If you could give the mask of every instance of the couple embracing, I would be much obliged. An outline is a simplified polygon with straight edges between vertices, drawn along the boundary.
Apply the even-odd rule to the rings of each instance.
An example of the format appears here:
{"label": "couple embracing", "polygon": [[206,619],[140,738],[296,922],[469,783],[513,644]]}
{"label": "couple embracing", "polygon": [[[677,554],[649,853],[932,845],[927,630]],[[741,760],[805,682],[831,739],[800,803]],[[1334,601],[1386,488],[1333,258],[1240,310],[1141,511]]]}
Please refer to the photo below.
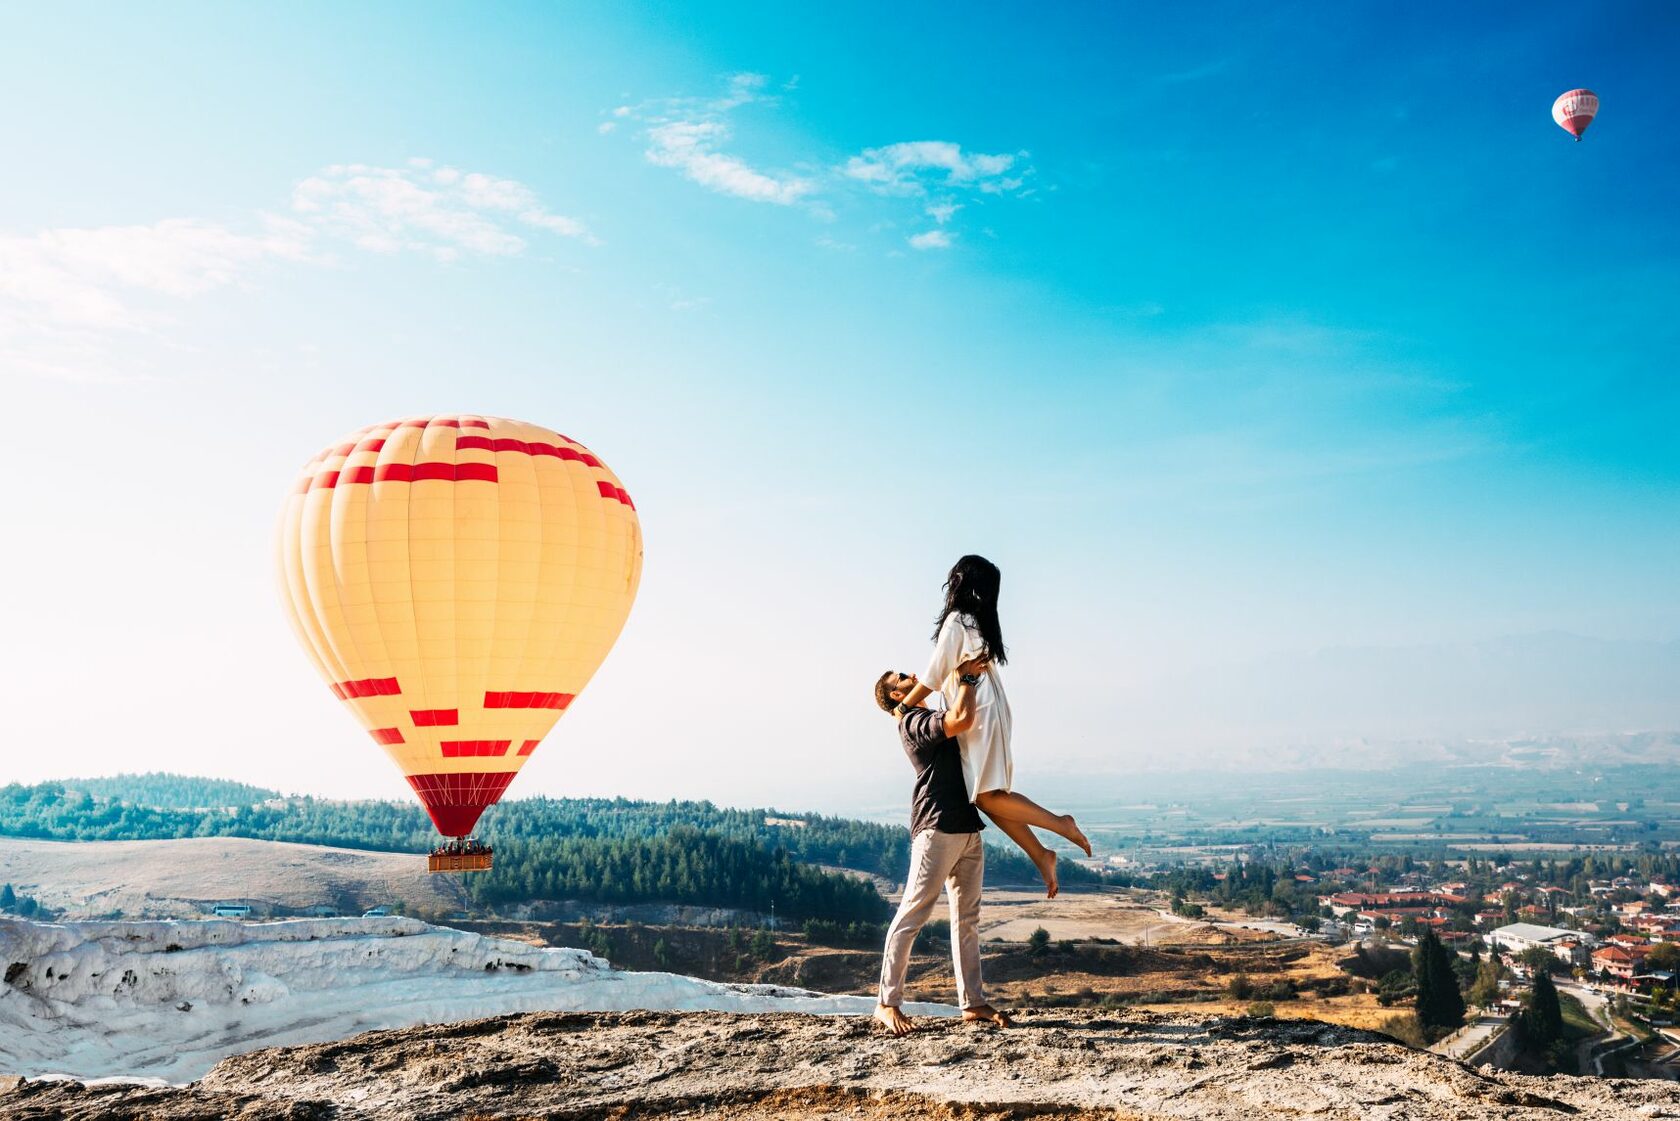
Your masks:
{"label": "couple embracing", "polygon": [[[902,745],[917,773],[912,799],[910,872],[898,911],[887,933],[876,1020],[895,1036],[912,1030],[901,1009],[904,979],[914,938],[933,911],[942,888],[949,892],[953,960],[963,1019],[1010,1027],[1009,1017],[986,1003],[982,990],[977,926],[983,877],[982,813],[1023,850],[1044,879],[1049,897],[1057,895],[1056,855],[1039,841],[1032,827],[1047,829],[1091,853],[1090,845],[1071,815],[1055,815],[1013,789],[1010,710],[999,668],[1008,661],[997,610],[1001,578],[999,569],[983,557],[968,554],[956,562],[945,583],[945,600],[937,621],[933,653],[922,677],[895,671],[884,672],[875,685],[875,702],[897,720]],[[927,701],[936,695],[943,703],[929,708]]]}

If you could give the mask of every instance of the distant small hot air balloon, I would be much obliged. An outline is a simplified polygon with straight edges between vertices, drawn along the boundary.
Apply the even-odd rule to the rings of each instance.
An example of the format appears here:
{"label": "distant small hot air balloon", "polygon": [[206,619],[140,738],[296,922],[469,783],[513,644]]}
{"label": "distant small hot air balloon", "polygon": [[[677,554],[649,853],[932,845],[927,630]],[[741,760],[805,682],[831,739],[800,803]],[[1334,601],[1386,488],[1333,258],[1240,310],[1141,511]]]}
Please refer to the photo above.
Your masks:
{"label": "distant small hot air balloon", "polygon": [[550,429],[502,418],[461,415],[416,417],[363,428],[317,454],[301,471],[283,509],[279,538],[281,596],[300,642],[333,693],[400,768],[441,834],[454,840],[432,855],[433,871],[490,867],[490,851],[469,838],[481,813],[496,801],[604,659],[624,624],[639,582],[643,549],[636,510],[618,479],[590,449]]}
{"label": "distant small hot air balloon", "polygon": [[1557,124],[1572,135],[1578,142],[1598,111],[1599,101],[1598,96],[1589,89],[1572,89],[1556,98],[1552,108],[1552,115]]}

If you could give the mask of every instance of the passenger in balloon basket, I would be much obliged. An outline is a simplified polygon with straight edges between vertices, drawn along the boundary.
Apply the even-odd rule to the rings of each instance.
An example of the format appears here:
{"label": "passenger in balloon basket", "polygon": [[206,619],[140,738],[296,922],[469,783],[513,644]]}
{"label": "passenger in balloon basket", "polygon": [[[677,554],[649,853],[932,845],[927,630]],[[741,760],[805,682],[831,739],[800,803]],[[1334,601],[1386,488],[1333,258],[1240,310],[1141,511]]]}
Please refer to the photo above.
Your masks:
{"label": "passenger in balloon basket", "polygon": [[954,706],[965,664],[977,664],[974,721],[958,735],[964,781],[971,801],[1023,850],[1038,870],[1052,899],[1058,893],[1057,856],[1034,835],[1035,826],[1057,834],[1091,856],[1092,846],[1071,815],[1055,814],[1013,789],[1012,724],[1010,708],[999,668],[1008,661],[998,613],[1001,571],[983,556],[966,555],[953,566],[944,585],[944,602],[936,620],[935,647],[922,678],[890,672],[881,676],[876,687],[877,704],[892,711],[915,709],[937,691],[948,709]]}
{"label": "passenger in balloon basket", "polygon": [[[982,988],[978,922],[984,872],[983,825],[964,784],[961,752],[956,738],[975,726],[978,675],[986,669],[984,656],[962,662],[951,706],[940,711],[918,704],[907,708],[894,702],[882,705],[897,718],[902,746],[917,774],[912,795],[910,871],[900,905],[886,936],[875,1020],[889,1033],[900,1037],[913,1029],[901,1008],[905,976],[914,940],[936,906],[942,887],[949,895],[952,956],[963,1019],[1009,1028],[1011,1018],[986,1002]],[[909,675],[889,673],[881,681],[908,690],[915,679]]]}

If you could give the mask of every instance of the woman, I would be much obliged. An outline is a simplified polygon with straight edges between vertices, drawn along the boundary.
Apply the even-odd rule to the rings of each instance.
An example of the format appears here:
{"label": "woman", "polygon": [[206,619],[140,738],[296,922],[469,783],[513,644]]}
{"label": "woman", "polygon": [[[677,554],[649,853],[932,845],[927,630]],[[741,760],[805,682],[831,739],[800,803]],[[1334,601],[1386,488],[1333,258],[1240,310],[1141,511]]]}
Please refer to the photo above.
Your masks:
{"label": "woman", "polygon": [[1008,662],[997,611],[1001,577],[999,569],[983,557],[967,554],[952,568],[945,584],[945,602],[936,621],[935,648],[926,672],[902,703],[909,708],[937,689],[951,705],[959,684],[957,667],[964,662],[983,657],[987,663],[975,690],[976,719],[970,729],[958,736],[969,795],[974,804],[1026,853],[1045,880],[1050,898],[1057,894],[1056,856],[1031,832],[1034,825],[1058,834],[1091,855],[1091,845],[1071,815],[1055,815],[1012,789],[1011,715],[998,667]]}

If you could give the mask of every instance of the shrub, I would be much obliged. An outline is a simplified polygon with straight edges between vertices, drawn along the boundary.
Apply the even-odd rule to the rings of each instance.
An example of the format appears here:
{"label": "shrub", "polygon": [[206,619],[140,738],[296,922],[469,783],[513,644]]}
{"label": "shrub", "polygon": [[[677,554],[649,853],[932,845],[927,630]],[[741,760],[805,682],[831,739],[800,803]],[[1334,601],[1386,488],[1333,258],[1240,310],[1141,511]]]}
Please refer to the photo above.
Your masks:
{"label": "shrub", "polygon": [[1415,1013],[1408,1012],[1389,1017],[1378,1026],[1378,1031],[1414,1048],[1423,1048],[1429,1045],[1423,1026]]}
{"label": "shrub", "polygon": [[1275,1007],[1271,1002],[1259,1001],[1249,1004],[1246,1014],[1252,1018],[1273,1018],[1275,1014]]}

